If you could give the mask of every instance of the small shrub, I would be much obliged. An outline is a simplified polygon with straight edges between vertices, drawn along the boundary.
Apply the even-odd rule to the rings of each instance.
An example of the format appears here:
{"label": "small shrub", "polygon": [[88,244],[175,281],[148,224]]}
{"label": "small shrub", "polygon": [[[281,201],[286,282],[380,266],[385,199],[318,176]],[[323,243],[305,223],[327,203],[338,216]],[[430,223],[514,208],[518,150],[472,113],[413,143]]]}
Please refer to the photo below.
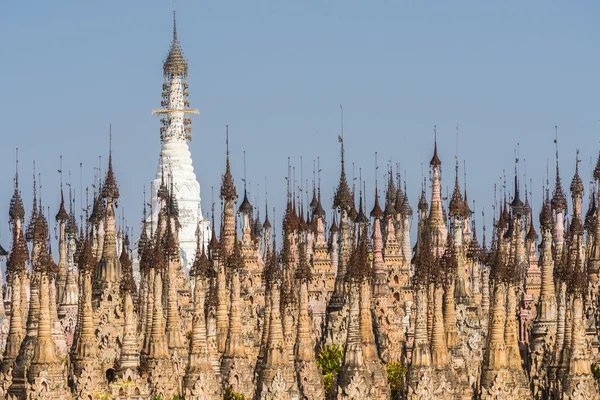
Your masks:
{"label": "small shrub", "polygon": [[91,391],[90,394],[94,400],[110,400],[114,399],[114,397],[108,393],[100,391]]}
{"label": "small shrub", "polygon": [[593,376],[595,380],[600,380],[600,366],[599,364],[594,362],[591,366],[591,371]]}
{"label": "small shrub", "polygon": [[322,372],[322,378],[326,393],[329,393],[333,382],[334,375],[337,375],[342,364],[343,360],[343,350],[340,346],[333,344],[334,345],[322,346],[321,347],[317,356],[316,362]]}
{"label": "small shrub", "polygon": [[234,391],[232,388],[228,388],[225,392],[224,396],[224,400],[246,400],[246,398],[245,396]]}
{"label": "small shrub", "polygon": [[404,363],[397,361],[399,362],[390,362],[386,367],[387,378],[391,393],[391,397],[394,399],[399,397],[402,387],[404,379],[408,371],[407,367],[402,364]]}

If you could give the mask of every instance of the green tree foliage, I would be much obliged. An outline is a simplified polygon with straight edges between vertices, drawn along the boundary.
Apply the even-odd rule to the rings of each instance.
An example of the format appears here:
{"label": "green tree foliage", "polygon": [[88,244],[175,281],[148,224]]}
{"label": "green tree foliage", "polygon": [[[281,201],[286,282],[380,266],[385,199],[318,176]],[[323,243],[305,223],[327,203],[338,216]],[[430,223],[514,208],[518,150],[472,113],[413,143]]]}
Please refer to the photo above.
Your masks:
{"label": "green tree foliage", "polygon": [[400,394],[403,385],[404,379],[408,371],[408,367],[404,366],[402,362],[390,362],[386,367],[387,378],[391,393],[392,399],[398,398]]}
{"label": "green tree foliage", "polygon": [[246,400],[246,397],[243,395],[236,392],[231,388],[229,388],[225,391],[224,396],[224,400]]}
{"label": "green tree foliage", "polygon": [[591,371],[593,376],[595,380],[600,380],[600,365],[597,363],[592,363],[591,367]]}
{"label": "green tree foliage", "polygon": [[321,371],[326,393],[329,393],[332,385],[334,375],[337,375],[342,364],[343,360],[343,350],[340,346],[333,344],[334,345],[322,346],[321,347],[317,356],[316,362]]}

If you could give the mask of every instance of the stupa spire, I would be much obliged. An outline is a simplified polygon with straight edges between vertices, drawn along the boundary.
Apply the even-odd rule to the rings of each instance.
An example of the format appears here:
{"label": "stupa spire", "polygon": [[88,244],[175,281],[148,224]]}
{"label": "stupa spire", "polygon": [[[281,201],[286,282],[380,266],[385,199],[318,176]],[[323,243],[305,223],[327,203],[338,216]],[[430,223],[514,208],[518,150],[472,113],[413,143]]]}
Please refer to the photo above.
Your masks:
{"label": "stupa spire", "polygon": [[163,73],[165,78],[174,76],[175,75],[186,77],[188,72],[188,65],[183,53],[178,37],[176,11],[174,7],[173,14],[173,36],[171,46],[163,65]]}
{"label": "stupa spire", "polygon": [[235,232],[235,227],[234,202],[238,197],[231,172],[229,153],[229,140],[228,125],[226,125],[226,168],[225,173],[222,178],[222,182],[220,192],[220,197],[223,203],[223,222],[221,226],[221,249],[225,257],[229,255],[233,249]]}
{"label": "stupa spire", "polygon": [[442,202],[441,189],[441,161],[438,155],[437,148],[437,129],[434,125],[434,155],[430,163],[431,171],[432,192],[431,195],[431,204],[429,212],[428,221],[432,228],[432,234],[439,236],[439,240],[435,240],[439,243],[444,243],[446,238],[447,233]]}
{"label": "stupa spire", "polygon": [[93,253],[90,235],[88,228],[88,233],[79,255],[78,265],[82,287],[82,292],[79,299],[81,304],[78,313],[79,317],[77,335],[74,342],[72,350],[72,357],[73,369],[75,377],[75,392],[80,396],[84,396],[105,386],[104,374],[102,371],[98,354],[96,337],[94,331],[94,325],[92,303],[92,276],[96,263]]}
{"label": "stupa spire", "polygon": [[209,274],[210,263],[204,251],[204,247],[200,248],[200,239],[198,239],[198,246],[194,263],[193,271],[189,270],[195,281],[193,302],[194,314],[192,325],[192,334],[189,348],[188,361],[183,381],[186,397],[195,398],[217,398],[220,393],[220,389],[211,360],[212,359],[207,341],[207,336],[205,312],[205,296]]}
{"label": "stupa spire", "polygon": [[343,134],[343,108],[341,108],[342,112],[342,132],[340,136],[338,136],[338,140],[340,143],[341,164],[341,168],[340,177],[338,185],[334,198],[333,207],[336,208],[348,210],[352,207],[353,201],[347,181],[345,169],[345,156]]}
{"label": "stupa spire", "polygon": [[62,155],[60,161],[61,166],[59,172],[61,177],[60,192],[60,197],[61,199],[58,213],[56,214],[55,219],[59,224],[59,255],[58,272],[56,280],[57,301],[62,301],[64,289],[65,288],[68,269],[67,262],[67,223],[69,219],[69,215],[66,210],[64,196],[62,181]]}
{"label": "stupa spire", "polygon": [[[177,232],[181,257],[182,270],[186,271],[192,266],[196,245],[196,230],[200,221],[202,231],[209,231],[209,222],[202,217],[201,206],[200,185],[197,180],[189,147],[187,142],[192,140],[192,114],[198,114],[199,110],[190,108],[188,85],[187,79],[188,73],[188,64],[181,47],[177,23],[177,15],[174,9],[173,16],[173,32],[171,45],[163,66],[163,78],[161,108],[152,112],[160,117],[161,124],[160,131],[161,149],[157,171],[152,187],[151,200],[154,210],[152,217],[156,218],[159,211],[163,192],[169,192],[163,188],[166,173],[174,189],[170,192],[178,206],[179,214]],[[210,239],[209,235],[205,235],[203,245],[207,245]]]}
{"label": "stupa spire", "polygon": [[231,388],[235,391],[249,398],[253,398],[254,388],[251,382],[253,377],[253,367],[243,344],[242,331],[242,318],[241,316],[242,300],[240,296],[240,273],[244,266],[244,259],[242,255],[241,242],[240,243],[234,235],[234,246],[232,251],[227,260],[227,268],[229,272],[231,285],[230,298],[229,327],[225,347],[225,351],[222,357],[221,368],[222,383],[224,388]]}

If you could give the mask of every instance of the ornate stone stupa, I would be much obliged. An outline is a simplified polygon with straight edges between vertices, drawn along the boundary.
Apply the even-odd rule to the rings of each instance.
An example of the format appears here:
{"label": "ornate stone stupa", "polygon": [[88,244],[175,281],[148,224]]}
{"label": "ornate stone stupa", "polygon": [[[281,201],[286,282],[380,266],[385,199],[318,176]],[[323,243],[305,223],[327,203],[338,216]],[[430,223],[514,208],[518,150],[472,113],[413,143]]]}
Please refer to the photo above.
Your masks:
{"label": "ornate stone stupa", "polygon": [[181,261],[185,271],[189,269],[195,257],[196,245],[196,231],[200,227],[205,247],[210,239],[210,231],[208,219],[204,219],[201,209],[200,186],[195,175],[190,151],[187,142],[191,140],[191,121],[190,114],[197,114],[198,110],[189,108],[187,76],[188,72],[188,65],[181,48],[177,35],[176,20],[174,11],[173,39],[171,46],[163,65],[163,73],[164,79],[161,104],[162,108],[152,112],[161,116],[160,138],[162,143],[157,172],[151,188],[151,199],[153,214],[149,216],[148,220],[158,221],[158,212],[160,208],[160,188],[172,184],[179,211],[179,220],[180,224],[179,235]]}

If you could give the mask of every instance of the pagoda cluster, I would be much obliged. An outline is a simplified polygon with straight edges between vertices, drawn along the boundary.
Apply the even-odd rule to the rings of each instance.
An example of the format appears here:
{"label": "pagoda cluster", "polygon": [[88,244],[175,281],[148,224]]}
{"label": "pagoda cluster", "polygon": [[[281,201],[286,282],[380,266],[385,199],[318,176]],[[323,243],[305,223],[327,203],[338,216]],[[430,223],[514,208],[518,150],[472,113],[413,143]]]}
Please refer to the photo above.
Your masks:
{"label": "pagoda cluster", "polygon": [[[522,202],[517,174],[511,196],[505,193],[496,216],[489,248],[484,234],[480,246],[465,189],[460,189],[457,162],[453,193],[446,203],[441,196],[441,164],[436,145],[431,163],[431,195],[428,203],[424,185],[418,200],[416,245],[410,245],[410,227],[413,214],[405,187],[390,172],[382,204],[376,187],[372,210],[367,214],[361,190],[356,205],[355,190],[347,184],[342,143],[341,175],[333,203],[334,214],[328,222],[319,187],[313,187],[313,200],[306,205],[289,191],[278,244],[267,211],[262,222],[256,208],[250,204],[246,188],[240,204],[227,155],[220,193],[223,208],[218,236],[213,218],[210,244],[205,248],[204,232],[199,227],[195,260],[188,272],[180,265],[179,210],[171,181],[162,181],[157,191],[160,202],[156,220],[147,217],[145,206],[142,232],[137,244],[137,260],[133,260],[126,227],[117,228],[115,209],[120,194],[110,158],[106,175],[84,217],[77,223],[70,190],[68,206],[61,188],[57,215],[58,262],[54,261],[50,239],[49,214],[38,197],[34,178],[33,206],[27,223],[17,174],[9,212],[13,240],[8,256],[4,289],[3,350],[0,365],[0,396],[10,399],[148,399],[152,398],[219,399],[240,395],[247,399],[596,399],[600,397],[594,374],[599,357],[598,302],[600,259],[600,220],[597,215],[600,158],[596,167],[587,213],[582,213],[584,187],[577,168],[571,184],[571,213],[557,165],[554,189],[546,188],[539,215],[539,230],[535,229],[528,194]],[[325,387],[319,358],[336,347],[342,350],[340,364]]]}

